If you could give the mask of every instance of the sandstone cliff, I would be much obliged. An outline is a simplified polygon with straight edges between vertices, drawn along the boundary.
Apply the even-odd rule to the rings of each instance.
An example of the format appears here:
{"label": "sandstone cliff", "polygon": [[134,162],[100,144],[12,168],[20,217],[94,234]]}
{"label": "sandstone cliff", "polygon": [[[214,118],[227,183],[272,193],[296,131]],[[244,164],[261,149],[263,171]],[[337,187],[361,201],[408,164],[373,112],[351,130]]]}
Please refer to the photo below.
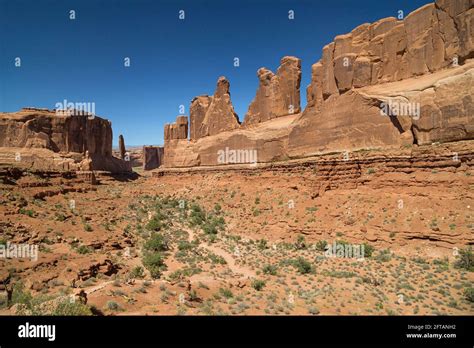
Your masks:
{"label": "sandstone cliff", "polygon": [[[68,115],[55,113],[46,109],[24,108],[18,112],[10,113],[0,113],[0,151],[10,155],[15,148],[19,158],[10,160],[19,164],[27,164],[27,158],[34,158],[38,166],[42,161],[38,156],[43,153],[43,165],[53,169],[57,167],[62,170],[74,170],[78,169],[87,170],[103,170],[117,172],[131,170],[127,163],[112,156],[112,130],[110,121],[101,118],[74,114]],[[5,161],[12,156],[2,156]],[[46,151],[36,151],[42,148]]]}
{"label": "sandstone cliff", "polygon": [[[472,65],[468,60],[473,54],[472,37],[470,33],[474,10],[470,1],[439,1],[435,4],[428,4],[412,12],[402,22],[389,17],[370,24],[364,24],[356,28],[349,34],[337,36],[333,42],[323,48],[322,59],[312,66],[312,80],[307,89],[308,104],[302,116],[289,135],[289,155],[298,156],[327,151],[339,151],[375,147],[395,147],[413,143],[421,145],[441,141],[445,142],[474,138],[474,125],[472,101]],[[389,116],[382,116],[381,111],[385,107],[389,112]],[[446,73],[438,74],[442,69]]]}
{"label": "sandstone cliff", "polygon": [[191,129],[191,139],[195,140],[207,136],[215,135],[221,132],[236,129],[240,127],[240,123],[238,117],[233,108],[230,96],[230,82],[224,77],[220,77],[217,82],[216,90],[212,97],[206,96],[200,96],[193,99],[190,109]]}
{"label": "sandstone cliff", "polygon": [[187,139],[188,135],[188,120],[187,116],[177,116],[176,121],[175,123],[170,124],[166,124],[164,130],[164,139],[165,143],[170,140],[181,139]]}
{"label": "sandstone cliff", "polygon": [[301,60],[295,57],[282,57],[281,64],[276,74],[265,68],[259,69],[257,73],[259,80],[259,86],[255,98],[250,105],[242,125],[247,126],[259,123],[282,116],[299,113],[301,111],[300,102],[301,61]]}
{"label": "sandstone cliff", "polygon": [[[227,148],[258,151],[258,162],[304,157],[328,152],[353,151],[366,148],[390,148],[474,139],[473,83],[474,63],[474,49],[472,29],[474,8],[472,0],[439,0],[413,11],[401,21],[391,17],[372,23],[362,24],[347,34],[340,35],[322,49],[321,60],[312,65],[311,82],[307,89],[307,106],[301,114],[299,98],[299,86],[301,75],[299,58],[284,57],[276,74],[264,68],[258,70],[259,87],[240,128],[233,109],[213,107],[216,96],[201,96],[194,99],[191,105],[191,142],[176,141],[165,144],[164,167],[218,165],[217,151]],[[290,109],[294,114],[291,122],[279,122],[278,118],[291,114]]]}

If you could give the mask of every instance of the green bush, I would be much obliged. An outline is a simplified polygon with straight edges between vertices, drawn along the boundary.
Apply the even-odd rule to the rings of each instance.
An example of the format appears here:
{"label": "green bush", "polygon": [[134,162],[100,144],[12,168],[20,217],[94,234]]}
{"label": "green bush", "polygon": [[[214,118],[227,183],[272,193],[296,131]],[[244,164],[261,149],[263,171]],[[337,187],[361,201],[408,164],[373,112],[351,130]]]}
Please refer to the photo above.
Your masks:
{"label": "green bush", "polygon": [[200,226],[205,221],[206,217],[205,213],[200,206],[194,203],[191,205],[190,224],[193,226]]}
{"label": "green bush", "polygon": [[162,271],[166,269],[162,255],[158,253],[150,253],[148,252],[144,254],[142,261],[144,265],[149,271],[152,277],[152,278],[157,279],[161,277]]}
{"label": "green bush", "polygon": [[254,289],[258,291],[262,290],[265,285],[265,281],[256,279],[252,281],[251,285]]}
{"label": "green bush", "polygon": [[460,249],[455,264],[454,264],[456,268],[459,268],[464,269],[468,271],[474,271],[474,254],[471,247],[469,247],[465,249]]}
{"label": "green bush", "polygon": [[57,316],[87,316],[92,315],[92,313],[89,307],[79,302],[76,302],[72,303],[68,300],[63,300],[65,301],[60,302],[54,310],[53,309],[52,315]]}
{"label": "green bush", "polygon": [[108,301],[106,304],[107,309],[115,311],[117,311],[121,309],[118,303],[114,301]]}
{"label": "green bush", "polygon": [[297,240],[295,244],[295,247],[297,250],[301,250],[306,248],[306,244],[304,236],[300,235],[298,235]]}
{"label": "green bush", "polygon": [[375,258],[375,260],[382,262],[387,262],[391,260],[391,253],[389,249],[383,249],[385,250],[381,250]]}
{"label": "green bush", "polygon": [[366,243],[364,243],[364,257],[371,257],[373,253],[375,250],[376,249],[372,246]]}
{"label": "green bush", "polygon": [[464,295],[467,300],[472,303],[474,303],[474,289],[473,287],[469,287],[464,290]]}
{"label": "green bush", "polygon": [[22,282],[18,282],[13,286],[13,290],[11,304],[23,304],[27,306],[27,307],[31,307],[33,297],[30,292],[28,292],[25,288],[24,284]]}
{"label": "green bush", "polygon": [[87,254],[93,252],[93,249],[85,245],[82,245],[80,246],[75,250],[80,254]]}
{"label": "green bush", "polygon": [[275,275],[277,274],[277,266],[273,265],[265,265],[262,270],[264,274]]}
{"label": "green bush", "polygon": [[267,240],[263,239],[259,239],[261,240],[257,240],[257,247],[259,250],[263,250],[268,248],[268,245]]}
{"label": "green bush", "polygon": [[188,241],[179,241],[178,244],[178,250],[182,251],[189,250],[193,249],[194,245]]}
{"label": "green bush", "polygon": [[159,231],[162,229],[163,225],[160,219],[155,215],[146,225],[146,227],[148,230],[155,231]]}
{"label": "green bush", "polygon": [[307,274],[312,272],[313,270],[311,263],[301,257],[298,257],[297,259],[293,261],[293,265],[297,270],[299,273],[303,274]]}
{"label": "green bush", "polygon": [[13,290],[11,305],[16,304],[23,305],[18,307],[17,314],[24,315],[45,315],[68,316],[76,316],[93,315],[89,308],[89,307],[79,302],[71,303],[69,299],[64,299],[53,307],[47,305],[50,304],[54,305],[54,301],[50,302],[55,297],[47,296],[41,296],[33,297],[29,291],[25,290],[23,283],[19,282],[14,285]]}
{"label": "green bush", "polygon": [[136,266],[135,269],[134,267],[130,273],[130,276],[133,278],[143,278],[144,276],[144,271],[143,267],[140,266]]}
{"label": "green bush", "polygon": [[219,292],[223,297],[228,298],[228,299],[233,297],[233,294],[231,290],[226,288],[221,288],[220,287]]}
{"label": "green bush", "polygon": [[326,251],[326,248],[328,244],[325,240],[321,240],[316,243],[316,250],[321,251]]}
{"label": "green bush", "polygon": [[164,237],[163,235],[157,233],[153,233],[149,239],[146,242],[144,246],[145,249],[150,251],[159,252],[165,251],[169,250],[168,242],[167,241]]}

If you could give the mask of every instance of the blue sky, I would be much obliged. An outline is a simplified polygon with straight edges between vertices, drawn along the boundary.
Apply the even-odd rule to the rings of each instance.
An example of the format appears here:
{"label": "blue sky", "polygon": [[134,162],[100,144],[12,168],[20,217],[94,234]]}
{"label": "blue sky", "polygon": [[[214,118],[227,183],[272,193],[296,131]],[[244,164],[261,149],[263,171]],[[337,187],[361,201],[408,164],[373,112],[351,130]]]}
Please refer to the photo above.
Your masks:
{"label": "blue sky", "polygon": [[[64,99],[74,102],[95,102],[96,114],[112,121],[115,146],[119,134],[124,134],[126,145],[159,144],[163,143],[163,125],[172,122],[179,113],[179,106],[184,105],[187,116],[190,102],[196,95],[213,94],[218,76],[225,76],[230,80],[232,102],[241,122],[258,86],[256,71],[263,66],[275,71],[284,55],[293,55],[302,59],[302,104],[306,104],[305,89],[310,80],[311,65],[320,58],[322,47],[333,40],[334,36],[346,33],[364,22],[372,22],[384,17],[397,16],[399,9],[406,14],[428,2],[420,0],[341,0],[333,1],[299,0],[192,0],[187,1],[139,0],[84,0],[78,1],[56,0],[0,0],[0,111],[15,111],[25,106],[52,108]],[[69,20],[70,9],[76,11],[76,20]],[[295,20],[288,20],[288,10],[294,10]],[[124,57],[130,57],[131,67],[124,67]],[[185,10],[185,20],[180,20],[178,16],[180,10]],[[21,57],[21,67],[15,67],[15,57]],[[240,67],[234,67],[234,57],[239,57]]]}

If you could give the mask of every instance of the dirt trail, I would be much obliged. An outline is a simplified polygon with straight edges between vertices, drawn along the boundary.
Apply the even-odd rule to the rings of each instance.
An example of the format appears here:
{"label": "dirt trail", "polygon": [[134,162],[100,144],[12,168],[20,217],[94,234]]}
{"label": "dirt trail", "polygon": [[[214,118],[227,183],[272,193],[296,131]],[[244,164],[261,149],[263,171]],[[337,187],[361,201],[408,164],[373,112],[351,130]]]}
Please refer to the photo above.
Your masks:
{"label": "dirt trail", "polygon": [[[234,279],[246,279],[256,277],[256,273],[252,269],[236,264],[236,260],[232,254],[221,248],[215,245],[208,245],[203,242],[200,242],[199,246],[221,257],[226,261],[227,265],[232,272],[236,274],[240,274],[241,276]],[[188,228],[185,232],[188,232],[189,236],[188,240],[191,242],[194,238],[195,234],[193,230]],[[201,276],[206,280],[212,279],[211,277],[207,276]],[[193,277],[194,282],[198,277]]]}

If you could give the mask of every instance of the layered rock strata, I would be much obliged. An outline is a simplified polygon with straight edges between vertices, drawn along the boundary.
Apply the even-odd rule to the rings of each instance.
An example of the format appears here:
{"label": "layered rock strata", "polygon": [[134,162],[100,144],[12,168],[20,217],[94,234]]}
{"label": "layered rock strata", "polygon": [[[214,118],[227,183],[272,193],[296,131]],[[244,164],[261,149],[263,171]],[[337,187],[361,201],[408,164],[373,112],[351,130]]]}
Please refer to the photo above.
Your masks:
{"label": "layered rock strata", "polygon": [[293,57],[284,57],[276,74],[265,68],[258,70],[259,87],[243,123],[239,127],[237,117],[231,116],[229,124],[229,108],[213,113],[216,96],[201,96],[194,99],[191,105],[191,142],[183,138],[165,144],[164,167],[180,167],[230,164],[219,160],[219,151],[257,151],[258,163],[292,158],[300,158],[328,152],[354,151],[359,149],[390,148],[474,139],[474,112],[472,100],[473,91],[474,57],[472,28],[474,10],[472,0],[443,1],[439,0],[416,9],[402,20],[391,17],[360,25],[348,34],[340,35],[323,48],[321,60],[313,64],[311,82],[307,89],[307,106],[302,113],[299,104],[300,60]]}
{"label": "layered rock strata", "polygon": [[10,163],[22,166],[33,166],[53,170],[101,170],[113,172],[130,171],[130,165],[126,162],[112,156],[112,130],[110,121],[98,117],[72,113],[66,114],[45,109],[31,108],[24,108],[18,112],[8,113],[0,113],[0,156],[2,163]]}
{"label": "layered rock strata", "polygon": [[288,56],[281,58],[281,62],[276,74],[265,68],[261,68],[256,72],[259,79],[259,86],[255,97],[250,106],[243,123],[245,127],[267,121],[275,118],[292,114],[301,113],[300,100],[301,64],[301,60],[295,57]]}

